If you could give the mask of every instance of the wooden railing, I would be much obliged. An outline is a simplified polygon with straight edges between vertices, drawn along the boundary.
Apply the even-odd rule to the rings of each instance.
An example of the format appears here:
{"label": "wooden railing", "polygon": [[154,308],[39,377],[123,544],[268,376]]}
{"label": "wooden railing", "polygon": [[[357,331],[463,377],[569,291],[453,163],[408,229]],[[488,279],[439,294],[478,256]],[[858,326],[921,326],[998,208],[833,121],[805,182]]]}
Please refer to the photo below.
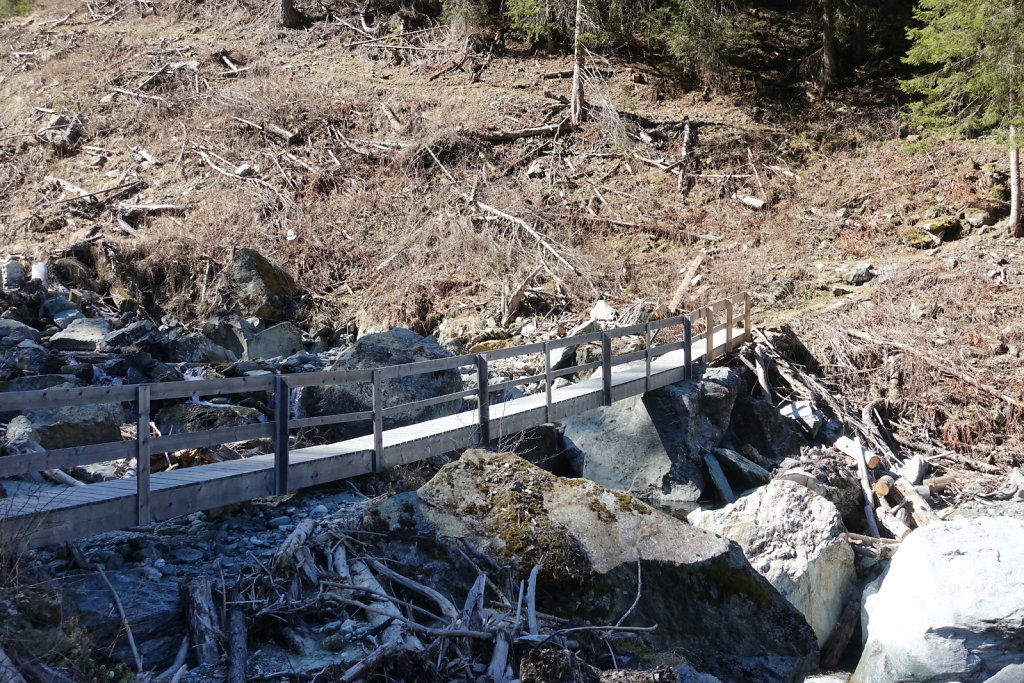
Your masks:
{"label": "wooden railing", "polygon": [[[377,472],[383,460],[385,419],[405,412],[475,397],[479,445],[490,444],[492,394],[536,382],[545,383],[545,422],[550,422],[553,386],[556,379],[601,368],[604,405],[612,404],[612,374],[616,366],[643,361],[645,365],[645,392],[650,386],[652,360],[682,349],[686,377],[692,376],[693,348],[705,341],[700,360],[708,362],[751,336],[750,295],[742,293],[679,316],[630,326],[475,354],[362,370],[346,370],[113,386],[72,388],[0,393],[0,414],[104,403],[135,403],[138,412],[136,439],[0,457],[0,478],[130,458],[136,462],[136,521],[139,525],[150,523],[150,455],[259,439],[272,439],[274,455],[274,490],[280,495],[288,492],[290,434],[292,430],[357,422],[372,422],[373,446],[372,471]],[[194,432],[153,436],[150,423],[153,402],[265,391],[274,395],[274,421]],[[338,386],[348,384],[370,384],[372,399],[371,410],[301,418],[291,417],[292,391],[310,387]],[[465,367],[475,367],[478,383],[477,388],[390,406],[386,405],[385,381]],[[533,354],[543,354],[543,373],[491,384],[488,379],[492,362]],[[600,343],[600,360],[556,369],[551,356],[561,348]],[[613,339],[641,335],[644,348],[618,356],[612,354]],[[658,335],[672,328],[678,328],[678,340],[657,344]],[[725,343],[716,347],[715,335],[724,331]],[[736,323],[742,319],[742,332],[736,337]]]}

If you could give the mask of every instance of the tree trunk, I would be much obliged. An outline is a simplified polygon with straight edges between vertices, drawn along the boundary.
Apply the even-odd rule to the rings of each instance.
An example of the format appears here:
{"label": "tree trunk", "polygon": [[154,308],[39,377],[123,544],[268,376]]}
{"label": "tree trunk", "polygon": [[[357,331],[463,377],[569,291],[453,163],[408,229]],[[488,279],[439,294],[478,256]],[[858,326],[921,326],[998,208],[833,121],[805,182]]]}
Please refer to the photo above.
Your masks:
{"label": "tree trunk", "polygon": [[281,0],[281,25],[286,28],[295,29],[304,28],[307,20],[305,16],[294,7],[294,0]]}
{"label": "tree trunk", "polygon": [[1021,210],[1022,206],[1020,168],[1020,152],[1016,126],[1011,125],[1009,130],[1010,148],[1010,188],[1011,192],[1009,226],[1011,237],[1024,237],[1024,225],[1022,225]]}
{"label": "tree trunk", "polygon": [[834,22],[834,0],[822,0],[822,37],[823,43],[821,72],[819,78],[819,88],[823,91],[828,91],[835,85],[838,75],[838,61]]}
{"label": "tree trunk", "polygon": [[863,65],[867,60],[868,23],[867,19],[868,15],[867,9],[860,2],[856,2],[853,9],[854,15],[854,21],[853,42],[851,49],[855,64],[859,65]]}
{"label": "tree trunk", "polygon": [[577,0],[576,5],[575,27],[574,32],[574,63],[572,89],[570,109],[571,122],[574,127],[580,125],[585,119],[585,110],[584,87],[582,75],[583,50],[580,35],[583,18],[583,0]]}

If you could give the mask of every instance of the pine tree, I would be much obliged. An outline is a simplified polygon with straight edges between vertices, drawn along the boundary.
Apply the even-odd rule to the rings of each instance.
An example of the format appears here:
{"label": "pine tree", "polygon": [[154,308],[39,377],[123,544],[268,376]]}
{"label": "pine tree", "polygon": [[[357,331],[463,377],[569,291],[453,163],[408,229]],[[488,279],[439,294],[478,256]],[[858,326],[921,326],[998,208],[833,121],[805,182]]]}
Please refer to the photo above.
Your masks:
{"label": "pine tree", "polygon": [[1024,0],[921,0],[915,15],[921,25],[908,31],[912,46],[906,58],[907,63],[933,68],[930,72],[903,82],[902,87],[907,92],[921,97],[910,106],[909,118],[914,124],[962,136],[993,134],[1009,148],[1011,179],[1011,211],[1009,226],[1012,236],[1024,236],[1021,218],[1021,197],[1018,130],[1024,123],[1024,114],[1020,106],[1024,96]]}

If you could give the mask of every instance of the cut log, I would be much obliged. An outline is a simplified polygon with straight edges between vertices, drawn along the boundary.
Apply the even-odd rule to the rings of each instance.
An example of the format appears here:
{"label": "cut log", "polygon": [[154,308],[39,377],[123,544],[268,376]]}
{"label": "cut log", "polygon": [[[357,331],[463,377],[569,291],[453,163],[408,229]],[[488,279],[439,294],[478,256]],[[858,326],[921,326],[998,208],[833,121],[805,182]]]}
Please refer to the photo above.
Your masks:
{"label": "cut log", "polygon": [[675,313],[681,309],[686,294],[689,290],[696,275],[698,270],[706,257],[706,253],[702,251],[692,259],[687,267],[683,276],[669,303],[669,313]]}
{"label": "cut log", "polygon": [[708,470],[709,474],[723,501],[728,504],[736,501],[736,497],[718,461],[714,455],[704,453],[703,459]]}
{"label": "cut log", "polygon": [[873,487],[873,491],[878,498],[881,499],[888,495],[894,484],[894,478],[890,475],[884,475],[876,481]]}
{"label": "cut log", "polygon": [[912,529],[897,517],[892,510],[883,506],[879,506],[875,510],[878,518],[878,522],[891,533],[898,540],[902,540],[913,531]]}
{"label": "cut log", "polygon": [[895,480],[895,488],[904,498],[910,508],[910,512],[916,524],[920,527],[939,521],[939,518],[934,512],[929,504],[921,495],[910,481],[902,477]]}
{"label": "cut log", "polygon": [[946,489],[951,484],[956,483],[956,477],[949,475],[930,478],[923,481],[924,486],[928,487],[929,495],[933,495]]}
{"label": "cut log", "polygon": [[835,447],[845,454],[857,460],[863,455],[867,469],[873,469],[879,466],[881,459],[877,454],[864,448],[859,442],[844,436],[838,438],[834,444]]}
{"label": "cut log", "polygon": [[214,666],[218,663],[220,657],[218,643],[221,636],[218,624],[217,611],[213,600],[211,580],[209,576],[201,575],[184,585],[181,590],[192,648],[197,660],[201,665]]}

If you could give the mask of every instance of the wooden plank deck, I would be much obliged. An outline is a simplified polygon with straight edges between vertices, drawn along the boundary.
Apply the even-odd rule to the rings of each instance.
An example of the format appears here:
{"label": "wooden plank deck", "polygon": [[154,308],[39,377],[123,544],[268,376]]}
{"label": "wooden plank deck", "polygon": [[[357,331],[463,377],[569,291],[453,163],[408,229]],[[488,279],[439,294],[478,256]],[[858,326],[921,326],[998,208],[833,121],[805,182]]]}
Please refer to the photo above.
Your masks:
{"label": "wooden plank deck", "polygon": [[[26,546],[35,547],[133,526],[136,518],[136,479],[130,478],[42,492],[0,500],[0,522],[6,533],[14,533]],[[243,459],[151,474],[150,505],[154,522],[189,513],[275,494],[273,453]],[[492,439],[604,406],[604,382],[599,373],[590,379],[552,389],[549,408],[545,392],[490,405],[489,424]],[[377,470],[415,462],[438,454],[479,445],[479,412],[473,410],[383,431],[383,456]],[[288,488],[294,490],[369,473],[373,470],[374,436],[369,435],[348,440],[289,451]],[[685,353],[681,348],[652,359],[649,378],[644,359],[614,367],[612,374],[611,399],[617,401],[680,381],[686,376]],[[725,329],[714,333],[713,357],[723,354],[729,346]],[[698,363],[705,358],[708,344],[703,337],[692,343],[691,362]],[[735,344],[749,337],[749,331],[733,330]]]}

